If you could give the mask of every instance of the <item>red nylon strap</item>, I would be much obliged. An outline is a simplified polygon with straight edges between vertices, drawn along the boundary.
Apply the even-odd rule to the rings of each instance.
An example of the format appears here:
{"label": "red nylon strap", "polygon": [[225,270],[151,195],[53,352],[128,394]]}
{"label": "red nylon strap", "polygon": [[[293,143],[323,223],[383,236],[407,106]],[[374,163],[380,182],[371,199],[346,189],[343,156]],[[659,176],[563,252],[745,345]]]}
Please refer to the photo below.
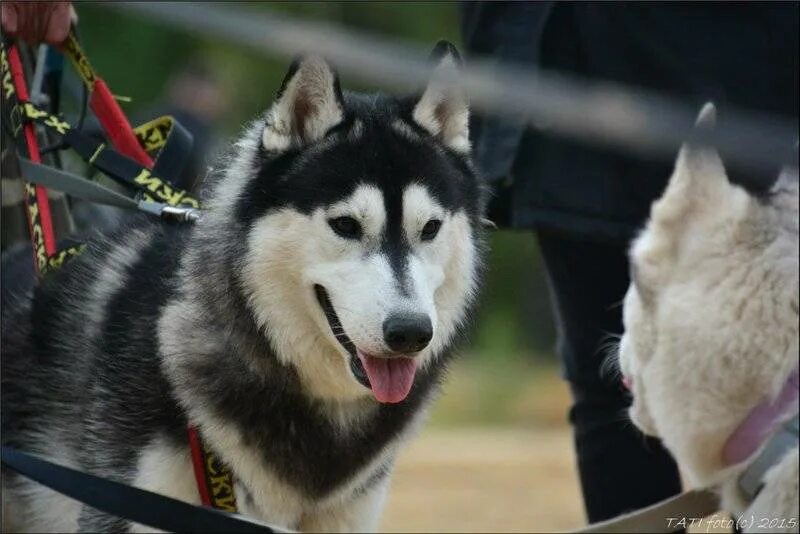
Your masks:
{"label": "red nylon strap", "polygon": [[90,106],[115,149],[146,167],[152,168],[153,160],[140,145],[127,118],[114,98],[105,82],[101,78],[97,77],[94,82],[90,99]]}
{"label": "red nylon strap", "polygon": [[[47,191],[43,186],[35,185],[37,205],[38,205],[45,248],[48,257],[56,254],[56,240],[52,220]],[[12,76],[12,82],[17,93],[17,97],[20,102],[26,102],[29,97],[17,45],[11,45],[8,50],[9,69]],[[29,159],[35,163],[42,163],[34,125],[28,121],[23,127]],[[33,236],[32,223],[28,209],[28,203],[26,194],[26,211],[31,236]],[[39,271],[38,262],[34,261],[36,271]],[[34,242],[34,260],[36,246]]]}
{"label": "red nylon strap", "polygon": [[153,160],[139,144],[133,132],[131,125],[103,79],[99,77],[90,64],[77,39],[75,34],[72,30],[60,47],[62,53],[68,57],[90,93],[90,106],[114,148],[119,152],[135,160],[141,165],[150,169],[153,165]]}
{"label": "red nylon strap", "polygon": [[205,469],[204,456],[198,433],[195,427],[188,425],[187,431],[193,466],[196,481],[202,504],[205,506],[212,506],[209,491],[206,480]]}

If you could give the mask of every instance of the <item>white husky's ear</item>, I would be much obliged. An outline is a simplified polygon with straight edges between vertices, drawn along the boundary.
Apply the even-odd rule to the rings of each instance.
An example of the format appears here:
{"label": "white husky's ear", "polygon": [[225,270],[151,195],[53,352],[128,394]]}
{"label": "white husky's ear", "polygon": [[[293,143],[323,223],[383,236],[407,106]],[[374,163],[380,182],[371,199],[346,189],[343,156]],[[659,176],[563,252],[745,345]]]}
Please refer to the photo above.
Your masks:
{"label": "white husky's ear", "polygon": [[[727,198],[728,193],[733,189],[729,182],[722,160],[715,149],[701,146],[695,146],[688,143],[681,147],[672,176],[665,192],[653,208],[653,219],[666,222],[684,219],[689,211],[702,212],[715,210],[719,203]],[[711,103],[706,103],[700,112],[696,121],[696,127],[700,129],[712,129],[716,121],[716,107]]]}
{"label": "white husky's ear", "polygon": [[290,68],[284,80],[276,100],[267,113],[265,128],[262,137],[263,146],[268,151],[282,151],[292,147],[298,147],[321,139],[329,129],[341,122],[343,118],[343,100],[337,75],[326,61],[316,56],[312,56],[295,61]]}
{"label": "white husky's ear", "polygon": [[713,129],[716,123],[716,106],[711,102],[707,102],[701,109],[696,120],[695,125],[700,128]]}
{"label": "white husky's ear", "polygon": [[457,77],[462,63],[457,50],[452,44],[446,41],[439,41],[431,54],[431,58],[436,64],[432,77],[413,110],[412,116],[414,121],[433,135],[439,137],[444,144],[456,151],[465,153],[470,151],[469,136],[469,113],[467,96]]}
{"label": "white husky's ear", "polygon": [[[673,179],[688,181],[688,186],[695,195],[706,197],[710,200],[718,199],[730,186],[724,165],[717,149],[687,144],[682,147],[676,166],[676,173]],[[712,102],[707,102],[699,113],[695,123],[696,129],[709,131],[714,129],[717,121],[717,113],[716,108]]]}
{"label": "white husky's ear", "polygon": [[[739,223],[746,214],[749,197],[743,190],[730,184],[720,156],[715,149],[687,142],[680,150],[669,184],[660,199],[653,204],[647,230],[635,242],[631,254],[636,266],[634,275],[642,302],[646,305],[655,301],[655,291],[674,273],[673,269],[682,250],[704,250],[706,245],[722,238],[718,232],[720,228],[730,228]],[[711,103],[704,105],[696,121],[696,128],[713,128],[716,121],[716,110]],[[696,243],[694,247],[684,248],[679,245],[688,242]]]}

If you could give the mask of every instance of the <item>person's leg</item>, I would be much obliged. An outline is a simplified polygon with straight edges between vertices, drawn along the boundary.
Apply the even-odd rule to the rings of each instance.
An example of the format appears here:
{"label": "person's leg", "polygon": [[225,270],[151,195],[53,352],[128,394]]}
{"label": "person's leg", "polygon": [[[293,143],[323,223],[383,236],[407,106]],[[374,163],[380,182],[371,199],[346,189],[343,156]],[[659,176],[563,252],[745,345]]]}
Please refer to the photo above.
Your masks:
{"label": "person's leg", "polygon": [[590,523],[602,520],[648,505],[680,492],[681,488],[678,470],[673,460],[657,440],[647,439],[630,423],[625,410],[630,402],[627,394],[613,378],[600,370],[605,354],[603,348],[610,334],[621,334],[621,303],[628,285],[627,253],[623,246],[590,242],[568,236],[539,232],[538,237],[542,256],[546,269],[559,332],[559,348],[573,396],[570,420],[573,426],[578,468],[586,511]]}

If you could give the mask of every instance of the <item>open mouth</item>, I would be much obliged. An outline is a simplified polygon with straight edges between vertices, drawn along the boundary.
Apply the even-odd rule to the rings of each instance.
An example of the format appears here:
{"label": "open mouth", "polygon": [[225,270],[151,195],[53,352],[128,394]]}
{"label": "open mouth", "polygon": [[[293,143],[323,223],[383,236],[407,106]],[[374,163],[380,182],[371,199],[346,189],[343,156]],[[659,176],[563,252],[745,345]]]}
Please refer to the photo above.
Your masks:
{"label": "open mouth", "polygon": [[350,355],[350,368],[358,382],[370,389],[370,383],[367,375],[362,363],[358,357],[358,352],[355,345],[346,334],[331,302],[327,292],[323,286],[316,284],[314,288],[316,296],[328,321],[330,327],[335,337]]}
{"label": "open mouth", "polygon": [[378,401],[384,403],[395,403],[402,402],[408,395],[412,387],[417,365],[416,359],[404,356],[395,356],[387,358],[369,355],[358,349],[346,333],[338,317],[328,294],[323,286],[316,284],[314,288],[317,299],[325,315],[334,336],[350,356],[350,369],[357,381],[371,390]]}

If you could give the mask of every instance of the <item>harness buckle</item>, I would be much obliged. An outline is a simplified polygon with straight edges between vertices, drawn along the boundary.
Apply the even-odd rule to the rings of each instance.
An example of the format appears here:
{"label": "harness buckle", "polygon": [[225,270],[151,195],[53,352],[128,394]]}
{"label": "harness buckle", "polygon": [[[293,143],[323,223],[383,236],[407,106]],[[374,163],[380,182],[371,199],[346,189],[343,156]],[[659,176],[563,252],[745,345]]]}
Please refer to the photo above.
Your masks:
{"label": "harness buckle", "polygon": [[180,222],[197,222],[200,218],[200,211],[194,208],[178,207],[168,205],[164,205],[160,213],[162,218],[167,218],[174,219]]}
{"label": "harness buckle", "polygon": [[164,219],[174,220],[180,222],[195,222],[199,220],[201,216],[200,210],[194,208],[178,206],[171,206],[167,204],[145,200],[138,201],[138,209],[156,215]]}

